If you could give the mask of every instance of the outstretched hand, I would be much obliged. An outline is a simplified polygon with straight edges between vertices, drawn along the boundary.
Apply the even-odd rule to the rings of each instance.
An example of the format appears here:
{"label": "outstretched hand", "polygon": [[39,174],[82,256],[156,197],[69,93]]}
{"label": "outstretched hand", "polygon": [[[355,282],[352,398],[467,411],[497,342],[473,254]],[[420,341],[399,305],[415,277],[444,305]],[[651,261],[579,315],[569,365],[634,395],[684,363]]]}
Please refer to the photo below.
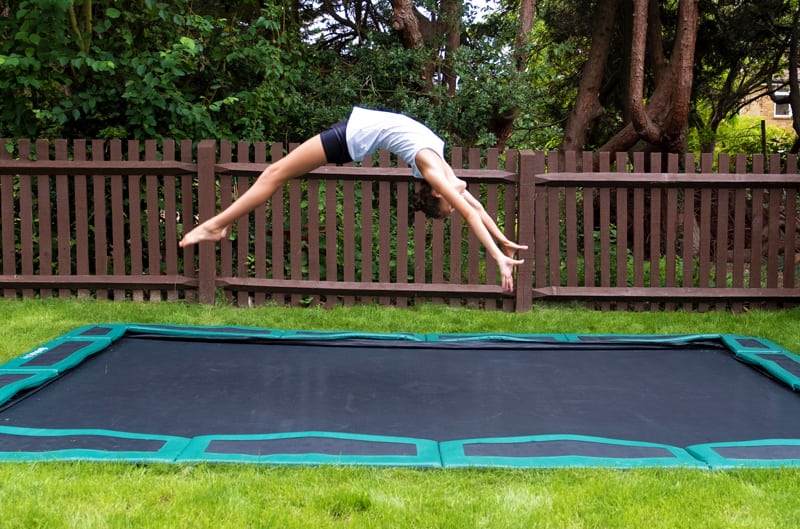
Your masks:
{"label": "outstretched hand", "polygon": [[519,250],[527,250],[528,245],[521,245],[509,240],[500,241],[501,250],[504,255],[502,259],[498,260],[498,266],[500,271],[502,284],[503,289],[509,292],[513,292],[514,287],[513,274],[515,266],[523,264],[525,260],[513,258]]}
{"label": "outstretched hand", "polygon": [[502,259],[498,260],[498,266],[501,276],[502,288],[508,292],[513,292],[514,288],[514,283],[513,274],[515,266],[523,264],[524,260],[519,259],[515,259],[505,256]]}
{"label": "outstretched hand", "polygon": [[508,257],[513,258],[516,253],[521,250],[527,250],[529,246],[525,245],[521,245],[509,240],[501,241],[501,248],[504,254]]}
{"label": "outstretched hand", "polygon": [[218,241],[227,236],[229,231],[229,227],[215,228],[208,225],[208,221],[197,226],[183,237],[179,244],[181,248],[204,241]]}

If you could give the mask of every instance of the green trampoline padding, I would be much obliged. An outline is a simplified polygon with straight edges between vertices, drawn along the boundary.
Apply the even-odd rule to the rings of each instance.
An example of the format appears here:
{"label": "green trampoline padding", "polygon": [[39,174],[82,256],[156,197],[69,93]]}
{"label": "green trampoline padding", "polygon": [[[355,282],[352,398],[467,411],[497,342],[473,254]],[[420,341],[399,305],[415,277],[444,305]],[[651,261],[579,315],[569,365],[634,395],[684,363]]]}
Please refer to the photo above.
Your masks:
{"label": "green trampoline padding", "polygon": [[442,334],[336,332],[241,327],[131,324],[98,324],[77,328],[0,366],[0,461],[29,461],[72,459],[139,461],[373,465],[428,467],[651,467],[722,468],[800,466],[800,358],[767,339],[725,334],[661,335],[506,334],[500,333]]}

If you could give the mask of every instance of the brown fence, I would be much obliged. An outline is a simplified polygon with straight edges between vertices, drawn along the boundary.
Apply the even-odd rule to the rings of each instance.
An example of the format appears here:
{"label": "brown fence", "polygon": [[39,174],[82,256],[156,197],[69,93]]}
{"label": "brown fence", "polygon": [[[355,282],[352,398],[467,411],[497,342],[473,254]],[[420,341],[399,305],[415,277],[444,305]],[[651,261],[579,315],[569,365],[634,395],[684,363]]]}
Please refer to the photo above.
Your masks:
{"label": "brown fence", "polygon": [[409,170],[387,153],[376,153],[374,163],[347,167],[326,166],[286,185],[267,203],[234,225],[231,240],[181,249],[177,244],[184,230],[224,207],[249,187],[268,162],[283,156],[283,146],[260,143],[145,141],[17,141],[0,150],[0,286],[4,297],[92,296],[105,299],[227,301],[244,306],[269,302],[292,305],[377,303],[404,306],[421,300],[506,310],[529,310],[535,300],[578,300],[609,309],[742,308],[756,304],[777,307],[800,302],[797,157],[704,157],[696,163],[693,157],[525,152],[505,152],[452,149],[451,164],[510,237],[529,245],[513,296],[502,291],[496,281],[496,266],[458,216],[430,222],[408,210],[415,186]]}

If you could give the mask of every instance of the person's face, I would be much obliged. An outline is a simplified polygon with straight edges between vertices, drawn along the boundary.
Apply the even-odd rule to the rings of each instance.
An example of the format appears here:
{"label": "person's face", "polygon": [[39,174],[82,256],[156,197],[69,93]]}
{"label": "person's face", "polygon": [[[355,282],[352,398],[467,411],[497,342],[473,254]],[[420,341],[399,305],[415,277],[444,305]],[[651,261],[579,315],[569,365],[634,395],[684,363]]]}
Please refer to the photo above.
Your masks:
{"label": "person's face", "polygon": [[439,218],[446,218],[450,216],[454,210],[454,208],[448,201],[444,199],[440,193],[434,191],[433,195],[439,198]]}

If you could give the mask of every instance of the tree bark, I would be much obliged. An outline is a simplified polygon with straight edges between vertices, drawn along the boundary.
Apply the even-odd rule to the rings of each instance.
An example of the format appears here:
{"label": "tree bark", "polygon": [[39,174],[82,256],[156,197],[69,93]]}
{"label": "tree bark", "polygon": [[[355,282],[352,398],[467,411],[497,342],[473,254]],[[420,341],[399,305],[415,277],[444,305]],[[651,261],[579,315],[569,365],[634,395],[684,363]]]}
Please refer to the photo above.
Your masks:
{"label": "tree bark", "polygon": [[412,0],[391,0],[391,4],[393,8],[392,26],[395,31],[397,31],[402,44],[405,49],[410,49],[424,41],[420,29],[417,17]]}
{"label": "tree bark", "polygon": [[521,0],[519,18],[520,23],[516,33],[514,57],[516,69],[520,72],[524,71],[526,67],[529,54],[530,35],[533,26],[538,0]]}
{"label": "tree bark", "polygon": [[442,0],[441,4],[442,16],[440,21],[442,25],[442,31],[446,35],[445,50],[445,64],[443,70],[445,84],[451,97],[455,96],[457,85],[457,77],[453,65],[454,57],[460,45],[461,40],[462,16],[462,9],[463,5],[461,0]]}
{"label": "tree bark", "polygon": [[[630,84],[631,121],[599,150],[614,152],[627,151],[642,140],[665,152],[681,152],[685,150],[692,85],[694,53],[697,35],[698,13],[698,0],[679,0],[678,22],[675,41],[669,60],[664,60],[664,67],[654,76],[657,81],[651,96],[644,103],[644,66],[648,21],[648,12],[653,15],[652,9],[657,8],[658,3],[647,0],[634,0],[634,27],[631,47],[632,53]],[[651,30],[651,39],[656,37]]]}
{"label": "tree bark", "polygon": [[600,0],[593,15],[595,22],[589,54],[582,73],[577,97],[564,129],[564,134],[560,148],[564,151],[582,150],[586,140],[586,132],[590,123],[601,115],[603,110],[598,97],[601,86],[613,35],[613,31],[616,19],[618,0]]}

